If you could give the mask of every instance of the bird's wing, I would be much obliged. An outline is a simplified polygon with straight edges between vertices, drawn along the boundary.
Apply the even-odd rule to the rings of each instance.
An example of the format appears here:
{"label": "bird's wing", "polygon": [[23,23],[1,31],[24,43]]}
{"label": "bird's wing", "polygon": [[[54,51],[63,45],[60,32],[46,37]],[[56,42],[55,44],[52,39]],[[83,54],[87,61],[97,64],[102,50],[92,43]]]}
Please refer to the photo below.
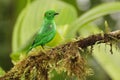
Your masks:
{"label": "bird's wing", "polygon": [[51,30],[49,30],[53,27],[52,26],[51,24],[47,25],[42,27],[46,27],[47,28],[42,28],[41,32],[37,34],[34,40],[32,45],[39,43],[40,45],[40,42],[42,39],[43,38],[47,36],[49,36],[47,35],[51,33]]}
{"label": "bird's wing", "polygon": [[34,40],[32,45],[36,44],[36,43],[40,42],[41,39],[45,36],[46,36],[45,32],[44,34],[37,34]]}

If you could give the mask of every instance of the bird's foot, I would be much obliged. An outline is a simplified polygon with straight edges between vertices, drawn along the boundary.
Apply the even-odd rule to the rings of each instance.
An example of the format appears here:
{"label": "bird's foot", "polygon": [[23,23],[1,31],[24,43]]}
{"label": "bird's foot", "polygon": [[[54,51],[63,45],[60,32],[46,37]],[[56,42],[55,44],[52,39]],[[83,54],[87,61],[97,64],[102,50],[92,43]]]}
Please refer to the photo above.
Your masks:
{"label": "bird's foot", "polygon": [[46,48],[45,50],[44,46],[38,46],[38,49],[43,52],[46,53]]}
{"label": "bird's foot", "polygon": [[42,52],[46,53],[45,49],[43,47],[39,46],[37,47],[36,47],[30,50],[32,51],[29,51],[29,55],[36,54],[40,53],[38,52]]}

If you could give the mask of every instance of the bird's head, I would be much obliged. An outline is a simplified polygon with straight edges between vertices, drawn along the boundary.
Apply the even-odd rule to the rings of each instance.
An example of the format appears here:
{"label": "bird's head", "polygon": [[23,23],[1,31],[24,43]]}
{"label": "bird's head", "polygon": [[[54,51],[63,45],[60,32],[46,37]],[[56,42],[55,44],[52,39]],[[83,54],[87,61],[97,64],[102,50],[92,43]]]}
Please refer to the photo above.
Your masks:
{"label": "bird's head", "polygon": [[48,19],[49,20],[51,20],[55,18],[53,17],[59,14],[58,12],[57,14],[54,10],[50,10],[46,12],[45,13],[44,17]]}

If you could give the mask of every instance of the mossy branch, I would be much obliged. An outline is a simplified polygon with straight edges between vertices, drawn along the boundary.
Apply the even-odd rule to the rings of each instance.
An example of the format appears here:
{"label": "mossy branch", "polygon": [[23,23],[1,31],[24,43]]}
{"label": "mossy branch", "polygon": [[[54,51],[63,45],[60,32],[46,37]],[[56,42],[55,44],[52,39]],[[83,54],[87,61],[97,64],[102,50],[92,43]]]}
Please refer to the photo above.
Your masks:
{"label": "mossy branch", "polygon": [[118,30],[113,32],[102,34],[98,34],[89,36],[89,37],[78,40],[73,42],[69,42],[69,43],[58,46],[49,50],[43,51],[38,51],[36,55],[36,53],[27,57],[23,60],[17,64],[9,71],[2,77],[0,77],[0,80],[48,80],[52,77],[48,74],[54,69],[59,72],[60,70],[64,71],[69,74],[72,78],[72,76],[76,76],[80,79],[85,79],[86,77],[86,76],[90,75],[90,71],[85,58],[81,55],[80,50],[81,49],[87,48],[89,46],[95,45],[97,43],[105,43],[113,41],[117,42],[120,38],[120,30]]}

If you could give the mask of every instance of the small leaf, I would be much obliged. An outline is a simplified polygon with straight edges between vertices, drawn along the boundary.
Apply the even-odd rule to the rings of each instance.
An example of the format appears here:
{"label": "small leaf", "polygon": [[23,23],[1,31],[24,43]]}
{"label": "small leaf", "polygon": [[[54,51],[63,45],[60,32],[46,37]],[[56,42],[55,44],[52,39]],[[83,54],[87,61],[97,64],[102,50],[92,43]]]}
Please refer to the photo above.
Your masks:
{"label": "small leaf", "polygon": [[2,77],[5,73],[5,72],[0,66],[0,77]]}

